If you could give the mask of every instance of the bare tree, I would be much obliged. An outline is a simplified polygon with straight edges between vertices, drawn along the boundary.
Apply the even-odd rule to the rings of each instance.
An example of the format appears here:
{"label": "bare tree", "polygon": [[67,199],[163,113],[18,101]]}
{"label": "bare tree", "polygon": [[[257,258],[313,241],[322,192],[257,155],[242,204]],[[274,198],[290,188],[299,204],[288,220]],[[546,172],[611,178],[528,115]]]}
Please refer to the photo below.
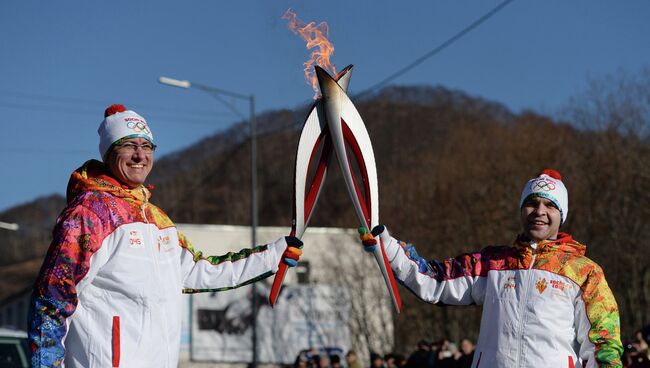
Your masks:
{"label": "bare tree", "polygon": [[569,120],[586,131],[585,135],[590,138],[579,146],[583,149],[583,165],[579,175],[584,178],[577,196],[578,206],[585,210],[575,224],[588,238],[593,247],[594,257],[598,259],[608,273],[607,277],[618,299],[623,327],[627,329],[627,336],[650,320],[650,267],[647,260],[650,256],[649,240],[650,234],[650,223],[646,220],[650,214],[650,192],[650,160],[650,67],[638,73],[621,72],[598,80],[591,80],[586,90],[572,100],[563,115]]}
{"label": "bare tree", "polygon": [[[392,306],[383,279],[373,256],[364,252],[357,238],[356,234],[352,232],[350,242],[341,243],[332,241],[332,246],[325,255],[325,262],[329,265],[328,278],[333,284],[348,290],[351,296],[350,303],[351,309],[348,317],[352,348],[367,360],[370,351],[385,354],[393,351],[394,343],[394,328]],[[350,243],[359,243],[357,247],[349,247]]]}

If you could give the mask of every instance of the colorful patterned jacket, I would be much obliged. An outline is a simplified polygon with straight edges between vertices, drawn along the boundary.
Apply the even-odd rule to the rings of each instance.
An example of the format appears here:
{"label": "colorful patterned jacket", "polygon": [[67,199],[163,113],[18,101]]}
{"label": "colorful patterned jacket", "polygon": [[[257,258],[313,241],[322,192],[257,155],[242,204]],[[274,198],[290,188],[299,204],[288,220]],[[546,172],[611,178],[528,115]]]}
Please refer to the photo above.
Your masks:
{"label": "colorful patterned jacket", "polygon": [[276,271],[286,244],[284,237],[273,243],[217,257],[205,257],[194,249],[163,211],[149,202],[150,192],[144,187],[129,190],[105,173],[103,163],[91,159],[72,174],[68,188],[68,206],[58,218],[53,234],[53,239],[35,285],[30,314],[29,335],[33,367],[59,367],[64,361],[66,367],[177,367],[180,342],[182,290],[197,291],[221,290],[238,287],[268,276]]}
{"label": "colorful patterned jacket", "polygon": [[482,305],[483,309],[480,332],[472,367],[507,368],[538,367],[623,367],[620,358],[623,350],[620,338],[620,324],[617,304],[607,284],[602,270],[596,263],[584,256],[586,247],[567,234],[561,232],[558,240],[535,243],[518,238],[512,246],[489,246],[478,252],[466,254],[441,262],[427,261],[419,256],[413,246],[396,240],[385,231],[380,235],[395,275],[405,286],[424,301],[449,305]]}

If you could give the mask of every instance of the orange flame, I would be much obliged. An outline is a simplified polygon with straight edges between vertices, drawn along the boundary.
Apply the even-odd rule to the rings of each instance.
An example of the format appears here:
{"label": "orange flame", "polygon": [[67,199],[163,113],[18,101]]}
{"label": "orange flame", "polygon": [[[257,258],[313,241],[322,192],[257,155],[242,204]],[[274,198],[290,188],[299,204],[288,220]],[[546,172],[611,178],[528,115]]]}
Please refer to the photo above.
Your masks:
{"label": "orange flame", "polygon": [[329,32],[328,26],[326,22],[322,22],[317,25],[313,22],[306,24],[297,18],[296,13],[289,8],[281,18],[288,20],[288,28],[307,42],[306,49],[313,49],[310,55],[310,59],[304,63],[305,79],[308,85],[311,85],[315,93],[314,100],[319,97],[318,81],[313,66],[315,64],[330,72],[332,75],[336,75],[336,69],[333,63],[330,62],[330,58],[334,51],[334,47],[327,37]]}

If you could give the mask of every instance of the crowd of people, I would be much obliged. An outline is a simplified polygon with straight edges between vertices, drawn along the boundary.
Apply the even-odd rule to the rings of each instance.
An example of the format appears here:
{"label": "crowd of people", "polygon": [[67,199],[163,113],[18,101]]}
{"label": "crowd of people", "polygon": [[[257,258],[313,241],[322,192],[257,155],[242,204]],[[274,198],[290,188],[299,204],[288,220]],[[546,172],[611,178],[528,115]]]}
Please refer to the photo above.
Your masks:
{"label": "crowd of people", "polygon": [[362,368],[366,366],[373,368],[467,368],[471,367],[475,345],[470,339],[464,338],[457,344],[447,339],[431,342],[424,340],[418,342],[415,350],[409,355],[393,352],[383,355],[371,352],[369,365],[362,364],[360,357],[355,351],[351,350],[342,357],[335,353],[329,355],[326,351],[317,349],[304,350],[297,356],[293,368]]}
{"label": "crowd of people", "polygon": [[[302,351],[297,357],[293,367],[308,368],[362,368],[366,367],[375,368],[471,368],[475,347],[473,341],[467,338],[462,338],[458,344],[448,339],[430,342],[426,340],[420,340],[410,355],[393,352],[382,356],[376,353],[371,353],[369,364],[364,365],[356,352],[350,349],[343,358],[337,354],[316,349]],[[650,368],[650,325],[635,332],[633,338],[625,342],[624,346],[623,363],[623,368]]]}
{"label": "crowd of people", "polygon": [[472,363],[475,347],[474,343],[469,338],[464,338],[457,344],[447,339],[431,342],[424,340],[419,341],[416,349],[402,365],[394,365],[396,367],[448,368],[470,368]]}

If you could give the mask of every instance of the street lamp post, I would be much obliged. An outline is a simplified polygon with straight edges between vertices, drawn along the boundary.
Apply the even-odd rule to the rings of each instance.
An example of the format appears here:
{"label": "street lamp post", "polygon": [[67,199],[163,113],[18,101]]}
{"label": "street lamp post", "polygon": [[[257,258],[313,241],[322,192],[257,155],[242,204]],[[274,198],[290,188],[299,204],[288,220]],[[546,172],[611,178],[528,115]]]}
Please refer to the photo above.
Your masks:
{"label": "street lamp post", "polygon": [[[251,242],[252,246],[256,246],[257,242],[257,224],[258,220],[257,215],[258,211],[257,206],[257,148],[256,125],[255,98],[253,94],[247,95],[184,80],[179,80],[167,77],[161,76],[158,81],[162,84],[185,89],[194,88],[206,92],[222,102],[232,111],[240,117],[245,118],[235,106],[221,96],[227,96],[248,101],[249,103],[249,114],[251,149],[251,179],[250,188],[251,204],[250,211],[251,233]],[[255,282],[253,285],[253,324],[252,339],[253,347],[252,368],[257,367],[258,358],[257,337],[257,326],[256,319],[258,307],[258,301]]]}

